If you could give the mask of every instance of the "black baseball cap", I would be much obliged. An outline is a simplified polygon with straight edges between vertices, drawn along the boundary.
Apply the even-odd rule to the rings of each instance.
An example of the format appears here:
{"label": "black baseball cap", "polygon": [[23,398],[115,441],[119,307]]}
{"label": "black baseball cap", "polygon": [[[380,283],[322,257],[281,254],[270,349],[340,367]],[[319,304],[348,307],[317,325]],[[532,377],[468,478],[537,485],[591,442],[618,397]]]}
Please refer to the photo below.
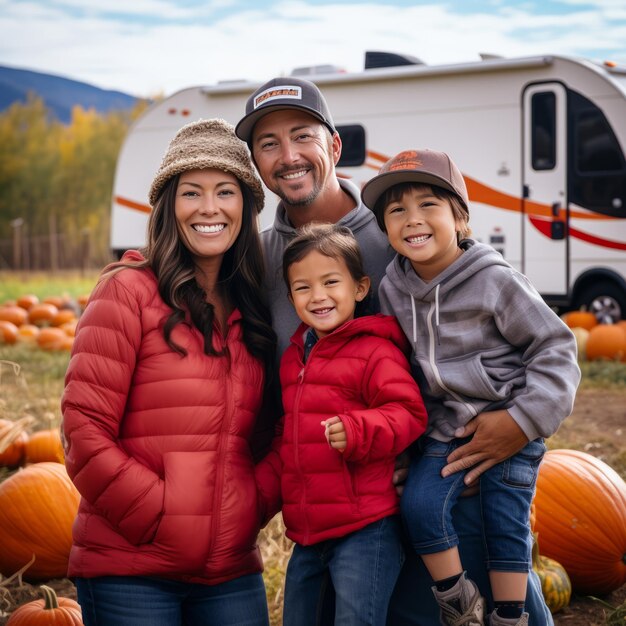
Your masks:
{"label": "black baseball cap", "polygon": [[305,111],[323,123],[334,134],[336,130],[324,96],[315,84],[303,79],[292,77],[278,77],[270,80],[257,89],[248,99],[246,103],[245,114],[236,126],[235,133],[242,140],[250,144],[254,127],[261,117],[273,111],[289,109],[297,109]]}

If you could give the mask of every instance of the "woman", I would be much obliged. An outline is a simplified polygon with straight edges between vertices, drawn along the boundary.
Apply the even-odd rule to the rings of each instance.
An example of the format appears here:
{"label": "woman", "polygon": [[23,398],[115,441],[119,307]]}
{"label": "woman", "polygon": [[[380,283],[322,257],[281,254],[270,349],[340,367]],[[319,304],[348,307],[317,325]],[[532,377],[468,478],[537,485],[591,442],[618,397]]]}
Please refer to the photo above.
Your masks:
{"label": "woman", "polygon": [[244,145],[234,134],[233,127],[222,120],[205,120],[186,125],[173,139],[150,189],[151,212],[146,249],[127,252],[121,262],[106,268],[81,319],[67,375],[62,404],[67,470],[82,496],[74,531],[68,575],[74,578],[85,625],[176,625],[181,624],[268,625],[260,555],[255,542],[262,516],[254,480],[251,439],[275,358],[275,336],[271,329],[269,310],[260,293],[263,265],[256,218],[264,203],[263,190]]}

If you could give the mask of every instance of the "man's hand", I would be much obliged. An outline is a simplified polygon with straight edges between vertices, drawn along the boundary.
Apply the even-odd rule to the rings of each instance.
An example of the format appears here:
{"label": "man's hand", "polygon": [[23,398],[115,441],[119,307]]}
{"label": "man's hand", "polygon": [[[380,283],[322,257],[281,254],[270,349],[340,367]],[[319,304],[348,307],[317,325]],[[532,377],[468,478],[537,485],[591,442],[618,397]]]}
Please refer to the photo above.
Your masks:
{"label": "man's hand", "polygon": [[328,442],[331,447],[341,452],[345,450],[347,446],[347,438],[344,424],[338,416],[333,417],[322,421],[321,424],[325,430],[325,435]]}
{"label": "man's hand", "polygon": [[481,413],[463,428],[459,428],[455,434],[458,438],[473,435],[472,440],[454,451],[447,458],[448,464],[442,469],[442,476],[446,477],[460,470],[471,468],[465,477],[464,481],[467,486],[473,483],[484,471],[515,454],[528,443],[528,438],[506,410]]}
{"label": "man's hand", "polygon": [[404,451],[397,456],[395,464],[394,471],[392,478],[392,484],[395,486],[398,496],[402,496],[404,485],[408,476],[411,458],[408,452]]}

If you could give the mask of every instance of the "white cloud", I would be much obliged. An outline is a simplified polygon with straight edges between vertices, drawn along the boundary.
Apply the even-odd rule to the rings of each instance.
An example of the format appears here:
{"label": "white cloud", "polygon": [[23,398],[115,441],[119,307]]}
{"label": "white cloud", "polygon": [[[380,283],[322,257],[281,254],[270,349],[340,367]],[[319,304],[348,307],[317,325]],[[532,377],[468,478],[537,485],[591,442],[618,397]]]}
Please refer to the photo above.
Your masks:
{"label": "white cloud", "polygon": [[141,16],[149,18],[168,19],[192,19],[200,15],[212,15],[216,9],[235,6],[235,0],[217,0],[201,2],[196,5],[185,7],[176,2],[167,0],[91,0],[87,3],[83,0],[57,0],[57,6],[67,8],[74,9],[91,16],[123,15],[130,16]]}
{"label": "white cloud", "polygon": [[[430,64],[477,60],[481,51],[508,56],[540,54],[567,54],[593,57],[600,49],[614,60],[626,62],[626,22],[608,17],[620,9],[622,0],[588,0],[578,8],[582,0],[559,0],[572,6],[571,11],[552,15],[533,14],[532,7],[516,3],[513,9],[503,0],[488,12],[459,15],[448,5],[432,4],[399,8],[370,3],[317,6],[302,0],[278,2],[268,7],[219,13],[226,16],[216,20],[212,11],[232,1],[222,0],[203,4],[203,11],[181,7],[165,0],[93,0],[88,17],[77,18],[57,4],[45,6],[36,2],[7,3],[0,0],[0,31],[8,35],[0,43],[0,64],[38,69],[138,95],[167,94],[185,87],[236,78],[264,80],[272,76],[289,73],[294,67],[330,63],[354,72],[362,69],[365,50],[386,50],[413,55]],[[170,19],[141,21],[129,16],[158,15]],[[86,7],[84,0],[59,0],[66,6]],[[111,12],[125,13],[130,17],[121,21],[111,19]],[[194,19],[185,22],[191,11]]]}

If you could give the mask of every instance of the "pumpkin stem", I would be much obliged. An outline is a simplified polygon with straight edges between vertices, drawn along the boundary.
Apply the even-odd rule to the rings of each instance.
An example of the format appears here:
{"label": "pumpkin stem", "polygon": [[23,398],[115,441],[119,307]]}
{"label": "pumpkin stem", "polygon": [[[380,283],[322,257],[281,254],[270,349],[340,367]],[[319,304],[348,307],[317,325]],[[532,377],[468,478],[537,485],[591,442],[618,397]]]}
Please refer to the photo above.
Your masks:
{"label": "pumpkin stem", "polygon": [[[4,452],[19,436],[23,431],[24,433],[26,427],[31,425],[35,420],[30,416],[25,417],[17,420],[0,432],[0,453]],[[0,369],[3,363],[4,364],[8,363],[18,367],[21,367],[17,364],[6,361],[0,361]],[[19,371],[15,373],[18,375]]]}
{"label": "pumpkin stem", "polygon": [[40,588],[43,592],[45,601],[44,610],[49,610],[58,609],[59,607],[57,596],[55,592],[52,588],[45,585],[41,585]]}

